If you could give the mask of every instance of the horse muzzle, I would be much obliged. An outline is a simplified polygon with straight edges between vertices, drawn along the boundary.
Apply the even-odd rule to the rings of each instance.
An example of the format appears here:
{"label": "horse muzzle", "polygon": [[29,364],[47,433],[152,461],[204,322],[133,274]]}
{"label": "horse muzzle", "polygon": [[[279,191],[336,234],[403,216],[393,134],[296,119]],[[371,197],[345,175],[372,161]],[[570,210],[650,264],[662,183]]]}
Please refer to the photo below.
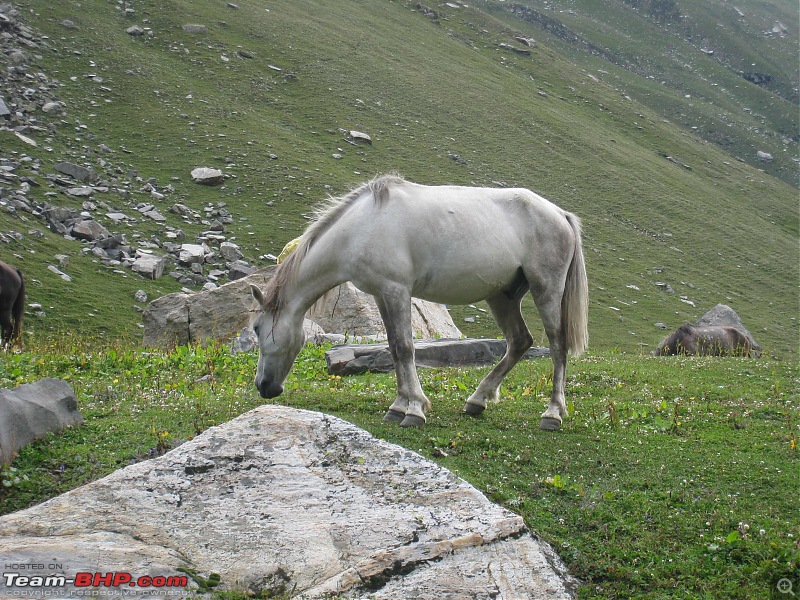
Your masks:
{"label": "horse muzzle", "polygon": [[276,397],[282,394],[284,390],[283,386],[281,384],[273,382],[257,382],[256,386],[262,398],[269,399]]}

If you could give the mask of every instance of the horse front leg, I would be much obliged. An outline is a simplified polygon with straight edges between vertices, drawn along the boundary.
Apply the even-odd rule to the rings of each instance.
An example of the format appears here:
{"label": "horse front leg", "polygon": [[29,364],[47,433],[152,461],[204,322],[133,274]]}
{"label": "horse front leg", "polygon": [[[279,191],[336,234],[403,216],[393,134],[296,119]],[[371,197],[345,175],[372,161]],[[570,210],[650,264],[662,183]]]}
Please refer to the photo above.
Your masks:
{"label": "horse front leg", "polygon": [[408,290],[394,289],[375,297],[376,301],[386,328],[389,346],[394,362],[397,381],[397,397],[384,417],[384,421],[399,421],[402,427],[421,427],[426,423],[425,411],[432,405],[422,390],[416,369],[414,353],[413,336],[411,321],[411,296]]}

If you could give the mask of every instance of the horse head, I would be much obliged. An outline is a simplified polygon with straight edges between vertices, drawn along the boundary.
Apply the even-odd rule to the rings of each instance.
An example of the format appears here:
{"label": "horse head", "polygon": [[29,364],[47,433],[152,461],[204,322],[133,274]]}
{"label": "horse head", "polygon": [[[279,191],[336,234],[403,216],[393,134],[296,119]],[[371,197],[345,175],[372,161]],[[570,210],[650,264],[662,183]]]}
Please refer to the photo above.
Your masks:
{"label": "horse head", "polygon": [[259,358],[255,382],[256,387],[263,398],[272,398],[280,395],[284,389],[284,383],[293,364],[305,341],[305,337],[302,327],[302,314],[299,323],[296,319],[286,318],[278,319],[276,314],[267,308],[263,293],[257,286],[251,285],[251,292],[260,307],[251,322],[251,326],[258,340]]}

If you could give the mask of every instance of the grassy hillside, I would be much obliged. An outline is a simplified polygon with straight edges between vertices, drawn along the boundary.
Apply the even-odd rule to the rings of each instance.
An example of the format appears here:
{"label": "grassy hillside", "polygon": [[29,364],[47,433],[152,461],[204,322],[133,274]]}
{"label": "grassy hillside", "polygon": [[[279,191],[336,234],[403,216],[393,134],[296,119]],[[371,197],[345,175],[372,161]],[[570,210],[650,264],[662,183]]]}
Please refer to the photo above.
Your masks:
{"label": "grassy hillside", "polygon": [[[688,70],[666,50],[678,55],[687,47],[675,37],[679,24],[660,25],[620,2],[605,2],[602,14],[590,2],[548,4],[567,25],[622,57],[621,66],[580,50],[493,2],[458,8],[435,5],[437,20],[424,15],[412,1],[239,1],[237,9],[209,0],[44,2],[27,0],[18,4],[25,22],[47,36],[44,47],[31,51],[30,74],[41,71],[62,84],[56,91],[67,107],[65,116],[36,115],[57,133],[28,132],[40,145],[31,147],[0,130],[0,154],[17,160],[29,155],[42,163],[35,173],[24,162],[17,174],[32,174],[44,184],[30,193],[41,200],[53,190],[42,177],[62,160],[98,165],[122,181],[155,178],[159,186],[173,185],[159,209],[180,201],[199,211],[223,201],[235,218],[227,233],[256,265],[300,232],[313,205],[383,171],[396,171],[419,182],[527,186],[583,217],[591,296],[590,329],[592,347],[636,351],[654,346],[663,334],[653,323],[675,326],[695,319],[720,301],[732,306],[766,349],[784,357],[798,350],[798,191],[788,183],[798,138],[789,130],[785,152],[766,146],[776,159],[762,168],[749,162],[765,135],[752,129],[784,130],[798,111],[790,84],[764,89],[746,82],[728,67],[699,55]],[[181,287],[168,276],[153,283],[103,266],[29,217],[27,221],[1,212],[0,229],[21,232],[23,240],[0,245],[0,258],[19,265],[31,278],[30,301],[41,303],[47,316],[27,315],[28,329],[35,336],[57,332],[136,338],[139,319],[131,294],[141,287],[152,296]],[[752,62],[751,54],[783,66],[785,60],[755,38],[761,22],[726,38],[726,53]],[[469,307],[453,311],[459,326],[469,335],[495,335],[497,330],[482,313]],[[191,183],[189,172],[196,166],[220,167],[231,177],[222,188],[204,188]],[[45,269],[55,253],[68,254],[72,284],[65,284]],[[111,191],[101,198],[114,209],[149,197],[135,185],[131,201]],[[168,214],[167,226],[183,227],[189,242],[203,227]],[[501,43],[519,47],[518,34],[537,38],[529,56],[500,47]],[[373,145],[352,146],[341,131],[359,130],[372,135]],[[145,241],[166,225],[142,223],[127,232]],[[721,118],[732,141],[728,153],[710,129]],[[741,111],[735,84],[754,94],[750,113]],[[710,27],[709,15],[692,9],[691,31]],[[771,5],[745,0],[739,8],[765,15]],[[633,17],[649,44],[625,36]],[[81,206],[63,194],[53,195],[52,204]],[[781,15],[796,47],[796,21]],[[543,337],[537,316],[528,319],[537,341]],[[144,27],[146,34],[135,38],[125,32],[132,24]],[[204,24],[208,33],[185,32],[185,24]],[[667,295],[655,283],[668,282],[677,293]],[[670,85],[658,84],[653,73],[669,75]],[[764,93],[780,108],[768,114]],[[480,315],[474,326],[462,322],[468,315]],[[44,230],[41,239],[27,233],[34,227]],[[624,65],[649,65],[647,73]],[[112,148],[113,154],[101,154],[99,144]]]}

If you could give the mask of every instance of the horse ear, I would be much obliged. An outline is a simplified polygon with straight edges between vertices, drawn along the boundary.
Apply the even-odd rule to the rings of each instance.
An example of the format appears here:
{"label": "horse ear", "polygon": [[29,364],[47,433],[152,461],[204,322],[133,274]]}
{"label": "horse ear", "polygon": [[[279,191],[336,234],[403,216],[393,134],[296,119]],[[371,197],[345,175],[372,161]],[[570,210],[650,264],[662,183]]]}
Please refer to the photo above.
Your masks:
{"label": "horse ear", "polygon": [[258,303],[259,305],[263,307],[265,303],[265,299],[263,293],[260,288],[253,284],[250,285],[251,292],[254,298]]}

